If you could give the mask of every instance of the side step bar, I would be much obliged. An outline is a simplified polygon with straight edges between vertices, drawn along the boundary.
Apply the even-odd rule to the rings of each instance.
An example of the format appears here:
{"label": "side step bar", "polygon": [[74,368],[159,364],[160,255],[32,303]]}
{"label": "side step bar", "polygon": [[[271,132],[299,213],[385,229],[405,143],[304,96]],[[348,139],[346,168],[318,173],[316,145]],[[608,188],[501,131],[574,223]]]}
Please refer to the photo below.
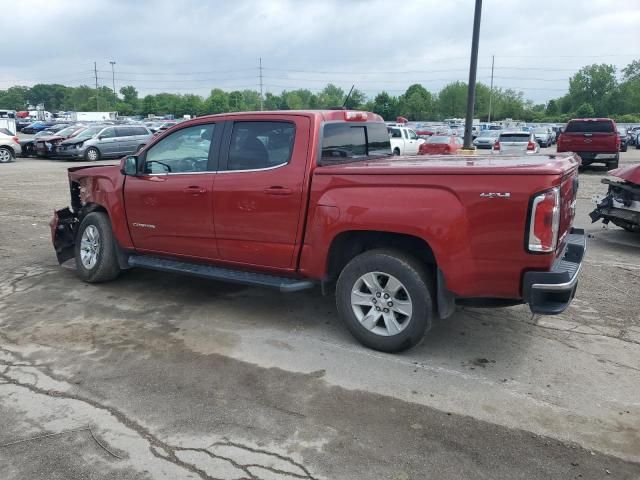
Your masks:
{"label": "side step bar", "polygon": [[276,276],[267,274],[250,272],[187,262],[143,255],[132,255],[127,259],[130,267],[139,267],[173,273],[178,273],[210,279],[246,285],[273,288],[283,292],[293,292],[312,288],[317,284],[310,280]]}

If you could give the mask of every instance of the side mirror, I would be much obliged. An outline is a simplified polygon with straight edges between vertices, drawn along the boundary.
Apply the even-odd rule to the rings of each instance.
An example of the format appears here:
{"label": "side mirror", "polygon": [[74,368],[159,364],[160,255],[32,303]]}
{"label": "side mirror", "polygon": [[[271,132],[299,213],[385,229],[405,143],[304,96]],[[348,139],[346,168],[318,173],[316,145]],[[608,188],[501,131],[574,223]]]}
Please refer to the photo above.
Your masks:
{"label": "side mirror", "polygon": [[136,155],[131,155],[124,158],[121,170],[122,175],[135,176],[139,173],[139,159]]}

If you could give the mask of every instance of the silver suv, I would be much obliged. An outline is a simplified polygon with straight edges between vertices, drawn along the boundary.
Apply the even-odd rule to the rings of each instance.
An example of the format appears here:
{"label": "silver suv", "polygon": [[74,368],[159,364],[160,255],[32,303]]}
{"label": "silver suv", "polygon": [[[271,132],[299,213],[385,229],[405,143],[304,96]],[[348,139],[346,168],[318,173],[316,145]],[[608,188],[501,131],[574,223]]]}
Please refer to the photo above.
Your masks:
{"label": "silver suv", "polygon": [[64,141],[58,147],[57,155],[62,158],[77,159],[83,158],[88,161],[95,161],[101,158],[118,157],[131,154],[140,150],[152,139],[153,135],[147,127],[139,125],[117,126],[103,126],[89,127],[75,136]]}

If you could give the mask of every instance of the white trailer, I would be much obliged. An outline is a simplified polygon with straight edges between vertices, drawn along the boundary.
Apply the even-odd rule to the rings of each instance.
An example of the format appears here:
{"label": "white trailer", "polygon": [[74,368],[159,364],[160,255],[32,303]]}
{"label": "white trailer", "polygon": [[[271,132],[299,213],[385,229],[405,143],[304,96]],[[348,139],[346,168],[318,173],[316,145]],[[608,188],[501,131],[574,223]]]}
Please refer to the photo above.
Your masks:
{"label": "white trailer", "polygon": [[117,112],[70,112],[69,116],[71,121],[82,122],[107,121],[112,121],[117,120]]}

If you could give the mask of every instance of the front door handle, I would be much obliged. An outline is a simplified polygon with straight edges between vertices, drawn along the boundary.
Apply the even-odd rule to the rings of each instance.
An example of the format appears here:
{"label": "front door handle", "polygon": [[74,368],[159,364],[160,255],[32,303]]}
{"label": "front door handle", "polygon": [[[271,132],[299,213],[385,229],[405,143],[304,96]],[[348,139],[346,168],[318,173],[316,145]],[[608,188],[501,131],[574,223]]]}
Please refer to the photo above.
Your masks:
{"label": "front door handle", "polygon": [[198,195],[206,193],[207,189],[197,186],[190,186],[183,189],[183,192],[189,194],[194,195]]}
{"label": "front door handle", "polygon": [[289,195],[293,193],[292,189],[280,186],[271,186],[273,187],[265,188],[263,191],[264,193],[272,195]]}

